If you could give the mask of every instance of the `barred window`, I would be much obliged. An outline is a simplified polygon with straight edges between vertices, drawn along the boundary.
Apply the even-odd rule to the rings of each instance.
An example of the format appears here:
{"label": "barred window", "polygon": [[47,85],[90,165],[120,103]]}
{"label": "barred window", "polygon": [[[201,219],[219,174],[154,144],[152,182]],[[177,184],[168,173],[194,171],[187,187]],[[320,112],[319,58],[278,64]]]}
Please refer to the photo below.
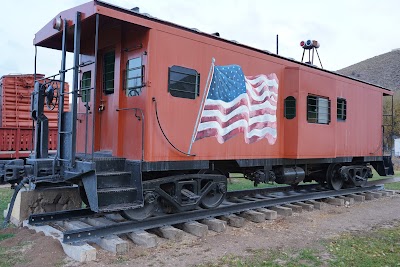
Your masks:
{"label": "barred window", "polygon": [[347,107],[347,103],[346,99],[341,98],[337,98],[337,119],[341,121],[345,121],[346,119]]}
{"label": "barred window", "polygon": [[89,102],[90,102],[91,91],[91,71],[87,71],[82,74],[81,87],[81,101],[86,103]]}
{"label": "barred window", "polygon": [[143,86],[143,69],[142,60],[141,56],[136,58],[131,59],[127,62],[126,77],[126,96],[130,97],[133,96],[137,96],[141,94]]}
{"label": "barred window", "polygon": [[285,118],[290,119],[292,119],[296,117],[296,99],[292,96],[288,96],[284,101],[284,114]]}
{"label": "barred window", "polygon": [[179,66],[173,66],[169,68],[169,77],[168,90],[171,95],[175,97],[194,99],[200,94],[200,74],[196,70],[183,67]]}
{"label": "barred window", "polygon": [[114,93],[114,81],[115,61],[115,51],[112,51],[105,54],[104,53],[103,64],[103,90],[105,94],[110,94]]}
{"label": "barred window", "polygon": [[330,123],[330,102],[329,98],[316,96],[312,95],[308,95],[307,100],[307,120],[309,123],[328,124]]}

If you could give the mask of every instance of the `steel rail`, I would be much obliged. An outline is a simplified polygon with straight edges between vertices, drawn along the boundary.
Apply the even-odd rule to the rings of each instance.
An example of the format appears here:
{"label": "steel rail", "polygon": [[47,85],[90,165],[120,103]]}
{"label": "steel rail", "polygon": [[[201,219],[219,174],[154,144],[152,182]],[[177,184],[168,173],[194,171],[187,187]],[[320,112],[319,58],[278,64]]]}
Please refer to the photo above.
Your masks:
{"label": "steel rail", "polygon": [[274,187],[260,188],[248,189],[244,190],[232,191],[227,192],[227,198],[232,197],[239,197],[252,195],[261,194],[265,194],[277,192],[284,192],[295,191],[310,190],[315,189],[320,185],[316,184],[308,184],[304,185],[300,185],[295,187],[289,186],[280,186]]}
{"label": "steel rail", "polygon": [[40,214],[34,214],[29,216],[28,224],[33,225],[37,225],[50,222],[68,219],[84,217],[91,216],[99,213],[94,212],[89,209],[88,209],[74,209],[76,210],[59,211]]}
{"label": "steel rail", "polygon": [[[102,213],[98,213],[94,212],[87,208],[88,209],[79,209],[62,211],[48,212],[50,213],[34,214],[30,215],[29,220],[29,224],[34,225],[52,222],[67,219],[73,219],[95,215],[102,215]],[[245,190],[237,191],[233,191],[227,192],[226,198],[231,198],[246,197],[244,196],[251,197],[257,195],[262,195],[268,198],[267,194],[276,193],[295,192],[291,186],[278,186],[280,187],[261,188]],[[307,190],[315,189],[315,187],[319,185],[314,184],[312,185],[303,185],[296,187],[296,192]]]}
{"label": "steel rail", "polygon": [[240,212],[251,209],[267,207],[302,201],[321,199],[357,193],[372,191],[383,190],[384,186],[369,186],[371,187],[344,189],[337,191],[332,190],[330,191],[315,192],[304,194],[298,193],[292,196],[276,197],[271,199],[266,197],[258,200],[253,199],[240,203],[227,203],[215,209],[202,209],[190,211],[184,213],[174,214],[164,216],[154,217],[141,221],[131,221],[116,223],[112,225],[97,227],[91,227],[80,229],[67,231],[63,233],[63,243],[74,243],[107,236],[113,234],[122,234],[138,230],[146,230],[164,226],[167,225],[174,225],[190,221],[226,215]]}

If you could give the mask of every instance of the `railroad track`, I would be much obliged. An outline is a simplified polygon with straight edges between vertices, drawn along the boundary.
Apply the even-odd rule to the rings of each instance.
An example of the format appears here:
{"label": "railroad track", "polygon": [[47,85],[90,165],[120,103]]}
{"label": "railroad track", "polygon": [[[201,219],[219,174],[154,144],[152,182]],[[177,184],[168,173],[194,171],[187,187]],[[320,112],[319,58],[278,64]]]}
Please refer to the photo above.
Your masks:
{"label": "railroad track", "polygon": [[[111,223],[107,225],[93,226],[68,230],[63,232],[62,242],[71,244],[84,241],[89,241],[95,239],[112,235],[116,235],[159,228],[168,225],[176,225],[183,224],[188,222],[221,217],[240,213],[251,210],[270,208],[277,210],[277,207],[284,205],[293,205],[293,203],[303,203],[318,200],[332,200],[336,197],[357,196],[354,194],[383,191],[384,187],[379,185],[375,185],[362,188],[357,188],[343,189],[338,191],[318,189],[316,185],[307,185],[298,187],[295,191],[290,187],[281,187],[228,192],[227,197],[227,201],[223,202],[218,208],[212,209],[198,209],[182,213],[165,215],[154,217],[141,221],[126,221]],[[59,221],[86,218],[92,216],[98,217],[103,215],[96,214],[88,209],[77,210],[31,215],[29,221],[29,225],[39,225]]]}

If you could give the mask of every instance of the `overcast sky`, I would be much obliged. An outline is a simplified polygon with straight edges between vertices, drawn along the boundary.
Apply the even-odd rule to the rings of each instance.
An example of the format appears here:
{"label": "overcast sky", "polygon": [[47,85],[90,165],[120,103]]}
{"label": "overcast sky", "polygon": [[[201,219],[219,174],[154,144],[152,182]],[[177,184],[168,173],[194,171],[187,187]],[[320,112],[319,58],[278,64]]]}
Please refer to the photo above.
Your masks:
{"label": "overcast sky", "polygon": [[[237,41],[261,49],[276,52],[276,35],[279,34],[279,55],[301,60],[302,50],[299,44],[301,40],[314,39],[319,41],[321,45],[318,51],[325,69],[336,70],[400,47],[400,36],[399,32],[400,20],[400,0],[354,0],[316,1],[281,0],[277,1],[263,0],[198,0],[194,1],[174,0],[108,0],[107,2],[127,8],[140,7],[140,12],[148,13],[155,17],[205,32],[219,32],[223,38]],[[2,1],[0,21],[0,76],[11,73],[34,73],[34,47],[32,43],[35,33],[60,12],[64,10],[86,2],[86,0],[54,0],[50,1],[40,0],[17,0],[13,1]],[[43,48],[38,50],[38,72],[48,75],[58,73],[60,66],[60,53]],[[72,60],[69,56],[68,66],[72,66]]]}

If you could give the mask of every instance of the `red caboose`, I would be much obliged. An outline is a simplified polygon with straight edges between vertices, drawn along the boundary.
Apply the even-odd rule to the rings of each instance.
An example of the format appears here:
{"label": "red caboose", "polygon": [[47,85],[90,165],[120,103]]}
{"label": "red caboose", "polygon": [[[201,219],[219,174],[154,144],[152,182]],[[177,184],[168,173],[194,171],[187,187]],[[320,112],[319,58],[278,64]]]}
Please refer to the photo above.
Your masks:
{"label": "red caboose", "polygon": [[[199,205],[212,209],[220,204],[226,191],[226,177],[233,172],[239,172],[256,183],[271,182],[295,185],[302,181],[317,181],[339,190],[345,183],[349,186],[363,186],[371,175],[370,164],[385,176],[391,161],[383,156],[382,109],[384,96],[391,96],[392,92],[384,88],[353,79],[225,39],[218,36],[179,26],[138,12],[117,7],[97,0],[60,13],[35,35],[34,45],[67,51],[64,45],[75,55],[74,73],[72,111],[64,115],[59,136],[64,145],[55,159],[48,159],[56,162],[58,179],[80,184],[90,206],[94,211],[127,210],[123,213],[130,218],[147,216],[151,213],[147,207],[155,203],[178,210],[192,209]],[[32,160],[37,169],[46,170],[46,163]]]}

